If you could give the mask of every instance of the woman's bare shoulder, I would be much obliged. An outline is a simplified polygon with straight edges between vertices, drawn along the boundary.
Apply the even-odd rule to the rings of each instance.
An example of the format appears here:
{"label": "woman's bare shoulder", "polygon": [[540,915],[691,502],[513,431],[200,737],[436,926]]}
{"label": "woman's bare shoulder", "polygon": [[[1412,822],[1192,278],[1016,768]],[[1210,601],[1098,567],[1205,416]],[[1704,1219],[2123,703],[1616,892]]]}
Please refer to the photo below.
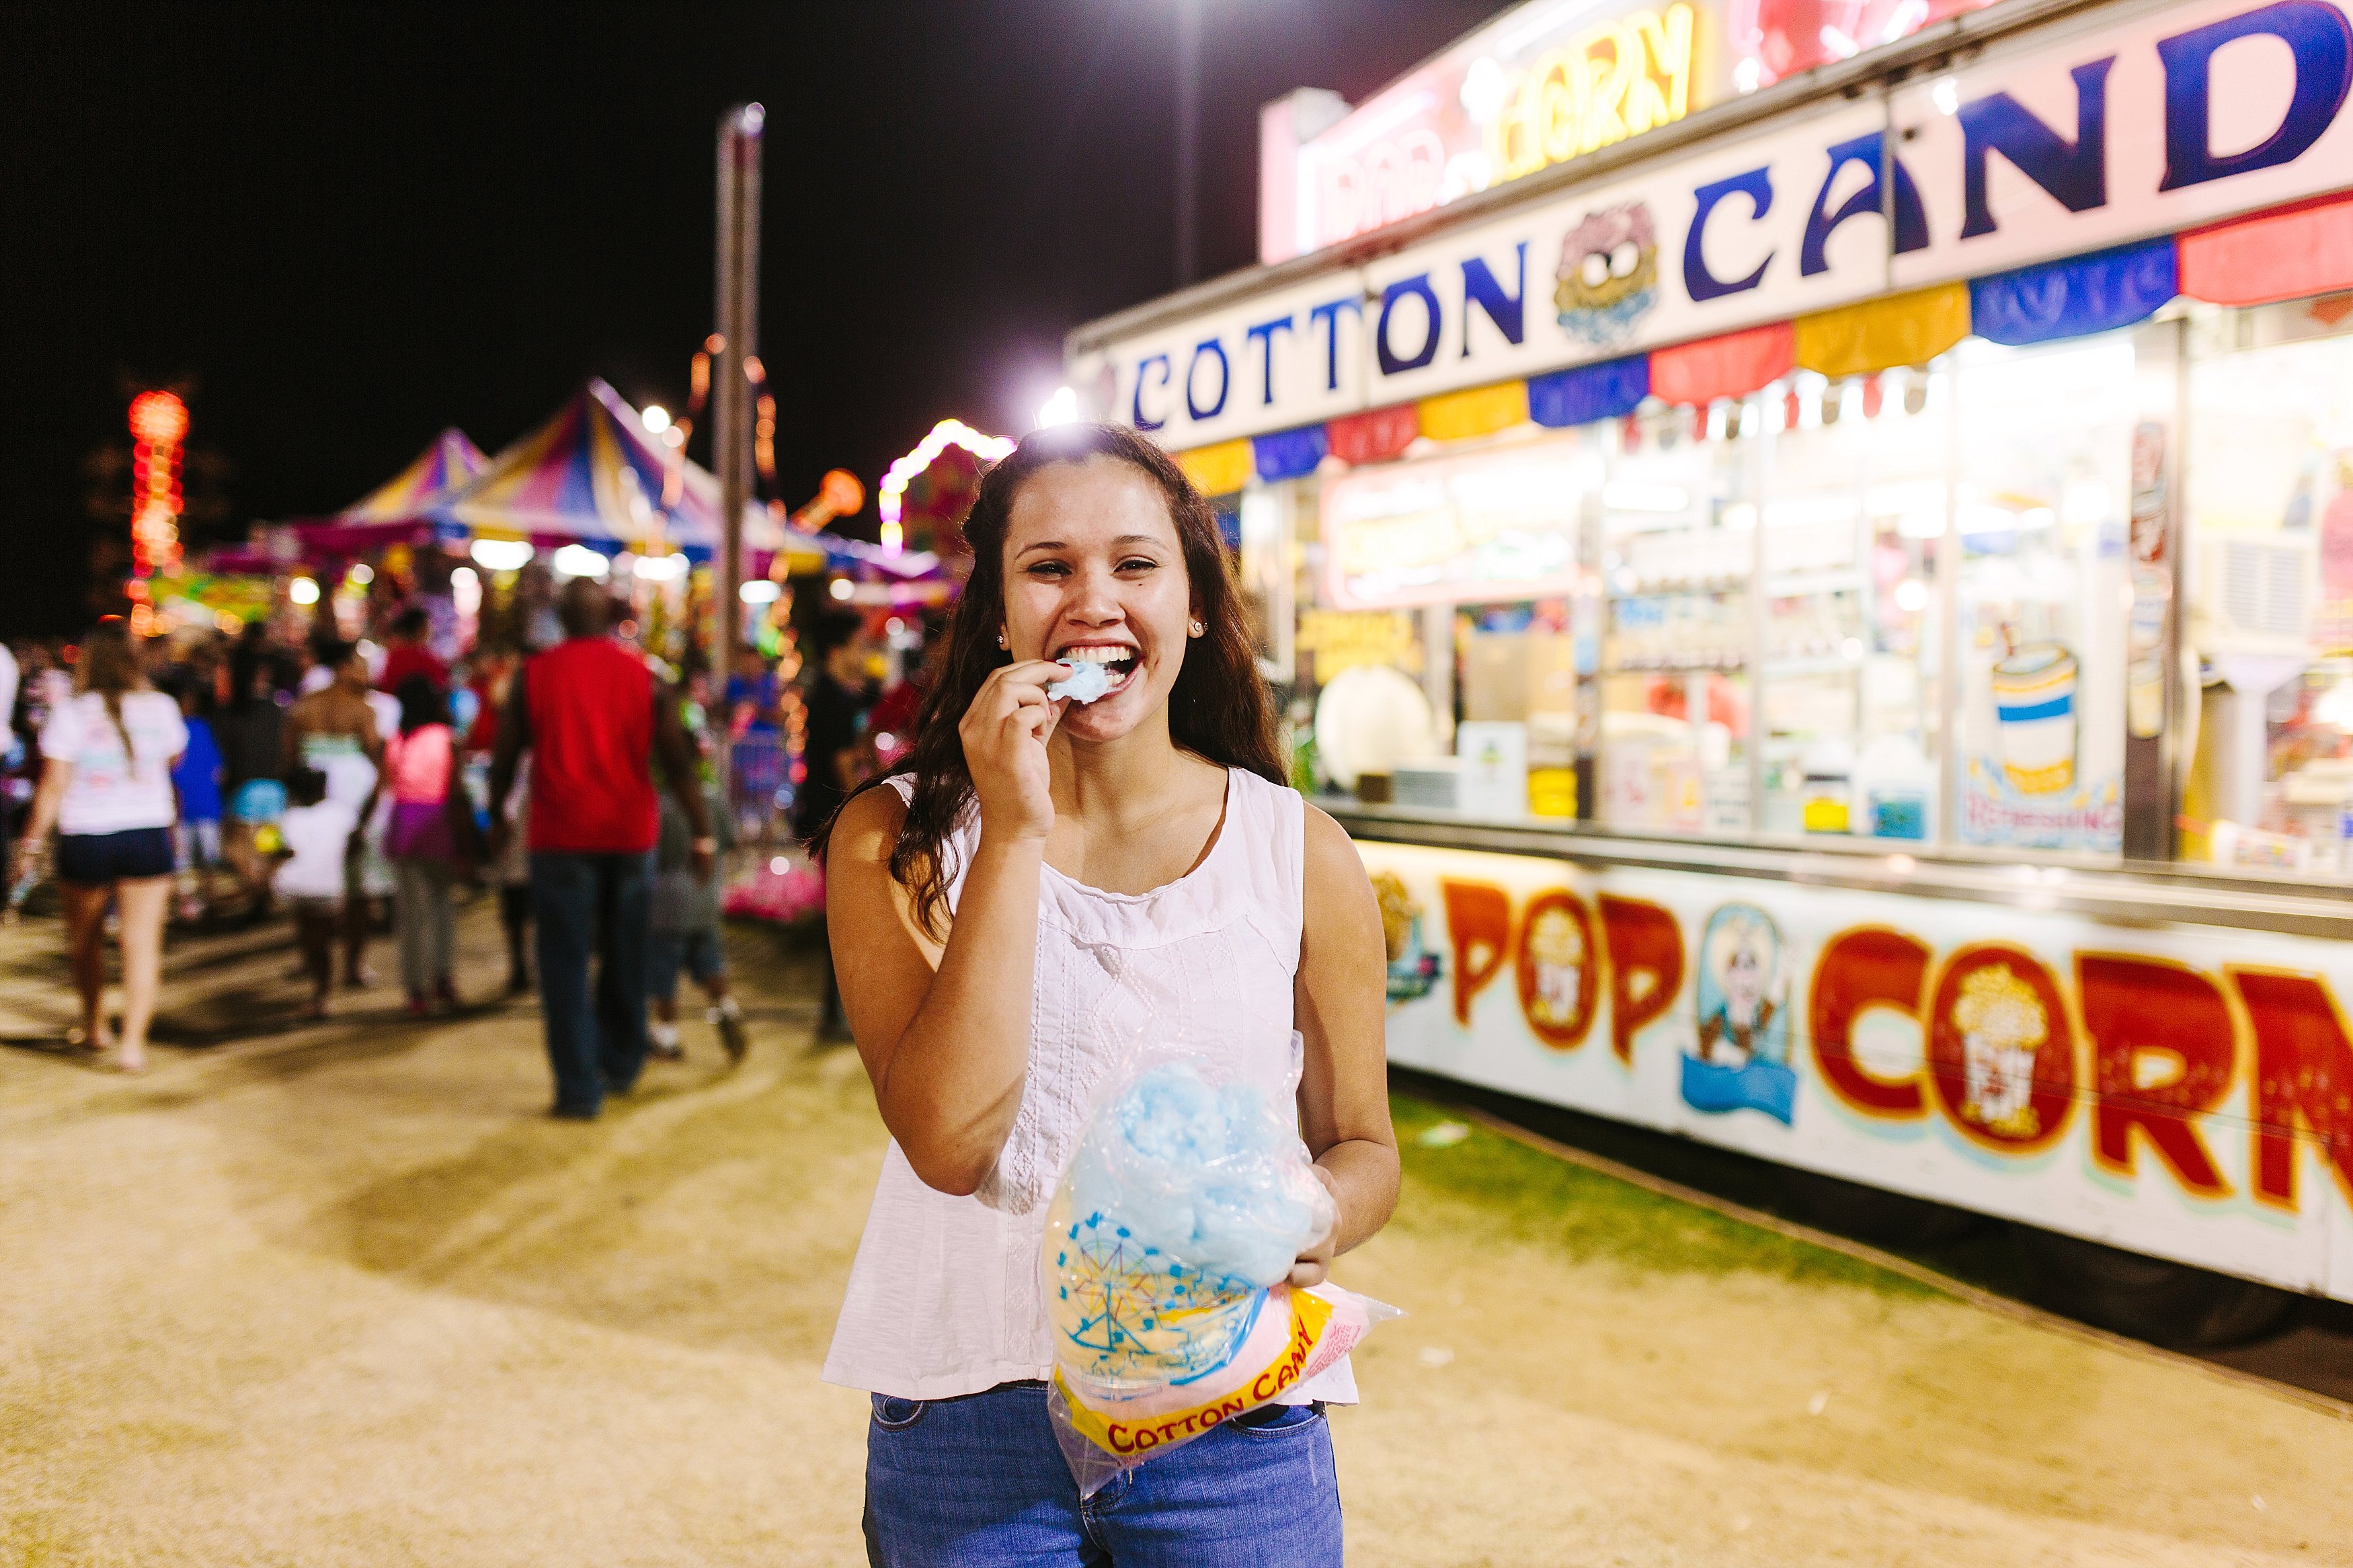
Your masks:
{"label": "woman's bare shoulder", "polygon": [[895,847],[907,813],[907,805],[897,789],[883,784],[860,792],[842,806],[833,823],[827,845],[827,861],[886,865]]}
{"label": "woman's bare shoulder", "polygon": [[891,861],[907,815],[907,805],[896,789],[884,785],[860,791],[839,811],[827,843],[827,903],[836,954],[842,953],[845,941],[871,956],[900,951],[892,944],[901,935],[913,941],[914,952],[929,966],[936,969],[943,945],[914,918],[912,890],[893,875]]}
{"label": "woman's bare shoulder", "polygon": [[1352,839],[1343,826],[1333,816],[1312,802],[1303,799],[1305,826],[1306,853],[1311,863],[1320,858],[1331,861],[1342,859],[1361,872],[1361,862]]}
{"label": "woman's bare shoulder", "polygon": [[1369,898],[1369,879],[1353,839],[1336,820],[1311,802],[1303,802],[1304,816],[1304,889],[1311,901],[1321,903],[1334,898],[1352,900],[1360,891]]}

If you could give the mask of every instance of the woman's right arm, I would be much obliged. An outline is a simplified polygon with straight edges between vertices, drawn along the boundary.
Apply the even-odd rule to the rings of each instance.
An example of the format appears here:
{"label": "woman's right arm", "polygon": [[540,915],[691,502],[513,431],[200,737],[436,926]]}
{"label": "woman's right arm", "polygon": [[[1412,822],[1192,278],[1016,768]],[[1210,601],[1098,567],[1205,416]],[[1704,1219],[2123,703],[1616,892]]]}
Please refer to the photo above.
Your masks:
{"label": "woman's right arm", "polygon": [[18,879],[30,874],[58,818],[74,773],[80,740],[79,717],[71,701],[53,705],[36,740],[44,759],[44,768],[18,846],[16,871]]}
{"label": "woman's right arm", "polygon": [[1021,1100],[1029,1042],[1040,879],[1052,814],[1044,743],[1062,709],[1042,694],[1052,666],[1031,664],[1000,668],[977,696],[961,728],[981,807],[981,830],[944,947],[919,929],[910,894],[891,874],[890,860],[906,810],[895,789],[871,789],[845,807],[828,845],[827,881],[828,931],[842,1001],[885,1122],[920,1179],[936,1190],[962,1196],[975,1192],[995,1166]]}
{"label": "woman's right arm", "polygon": [[57,818],[61,802],[72,778],[75,763],[69,760],[50,756],[45,760],[44,768],[18,847],[19,870],[35,863]]}

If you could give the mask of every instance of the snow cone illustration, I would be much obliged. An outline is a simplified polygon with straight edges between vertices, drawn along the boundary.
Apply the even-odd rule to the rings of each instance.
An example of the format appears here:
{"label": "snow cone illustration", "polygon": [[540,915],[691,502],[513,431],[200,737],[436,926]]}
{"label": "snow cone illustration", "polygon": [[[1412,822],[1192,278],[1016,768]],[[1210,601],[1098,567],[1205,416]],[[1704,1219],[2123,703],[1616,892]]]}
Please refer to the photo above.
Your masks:
{"label": "snow cone illustration", "polygon": [[2035,1060],[2051,1030],[2044,1005],[2032,987],[2006,964],[1995,963],[1974,971],[1965,979],[1950,1016],[1962,1034],[1965,1095],[1961,1112],[1990,1131],[2006,1137],[2030,1139],[2041,1132],[2041,1117],[2031,1102]]}
{"label": "snow cone illustration", "polygon": [[1565,237],[1555,297],[1559,323],[1574,337],[1599,348],[1625,343],[1657,300],[1657,249],[1654,222],[1646,204],[1638,201],[1590,213]]}
{"label": "snow cone illustration", "polygon": [[1991,667],[1991,688],[1998,721],[2000,752],[2005,777],[2020,793],[2031,795],[2057,794],[2072,787],[2075,773],[2077,662],[2072,652],[2061,643],[2046,642],[2023,645]]}

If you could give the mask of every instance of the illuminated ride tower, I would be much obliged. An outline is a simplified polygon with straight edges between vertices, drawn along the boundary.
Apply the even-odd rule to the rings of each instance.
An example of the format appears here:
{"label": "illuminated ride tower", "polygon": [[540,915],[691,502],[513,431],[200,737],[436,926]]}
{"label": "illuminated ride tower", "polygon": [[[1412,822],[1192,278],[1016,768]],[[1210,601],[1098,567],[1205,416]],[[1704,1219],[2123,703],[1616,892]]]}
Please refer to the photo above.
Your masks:
{"label": "illuminated ride tower", "polygon": [[131,604],[130,625],[134,636],[145,637],[154,630],[154,598],[148,581],[157,574],[177,575],[183,559],[178,523],[183,509],[182,467],[189,416],[183,399],[168,390],[149,390],[135,396],[129,405],[128,425],[133,441],[131,515],[132,574],[125,591]]}

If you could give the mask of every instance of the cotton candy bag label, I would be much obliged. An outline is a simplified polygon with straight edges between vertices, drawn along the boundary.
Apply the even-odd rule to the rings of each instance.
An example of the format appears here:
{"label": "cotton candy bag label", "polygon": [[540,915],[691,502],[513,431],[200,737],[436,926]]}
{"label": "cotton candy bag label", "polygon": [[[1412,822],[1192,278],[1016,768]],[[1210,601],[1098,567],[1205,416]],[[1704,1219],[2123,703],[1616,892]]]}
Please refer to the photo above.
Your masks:
{"label": "cotton candy bag label", "polygon": [[1117,1396],[1092,1395],[1058,1367],[1052,1405],[1059,1431],[1069,1431],[1100,1452],[1071,1461],[1086,1493],[1091,1472],[1103,1479],[1274,1400],[1337,1363],[1369,1328],[1374,1302],[1325,1284],[1298,1291],[1284,1284],[1269,1289],[1252,1331],[1216,1375],[1195,1384],[1172,1384],[1148,1394]]}
{"label": "cotton candy bag label", "polygon": [[1282,1395],[1338,1360],[1384,1309],[1330,1285],[1295,1291],[1284,1281],[1297,1255],[1330,1231],[1335,1210],[1293,1127],[1254,1085],[1208,1083],[1196,1066],[1179,1062],[1146,1068],[1103,1097],[1049,1210],[1040,1265],[1056,1357],[1050,1404],[1062,1448],[1086,1495],[1116,1474]]}

